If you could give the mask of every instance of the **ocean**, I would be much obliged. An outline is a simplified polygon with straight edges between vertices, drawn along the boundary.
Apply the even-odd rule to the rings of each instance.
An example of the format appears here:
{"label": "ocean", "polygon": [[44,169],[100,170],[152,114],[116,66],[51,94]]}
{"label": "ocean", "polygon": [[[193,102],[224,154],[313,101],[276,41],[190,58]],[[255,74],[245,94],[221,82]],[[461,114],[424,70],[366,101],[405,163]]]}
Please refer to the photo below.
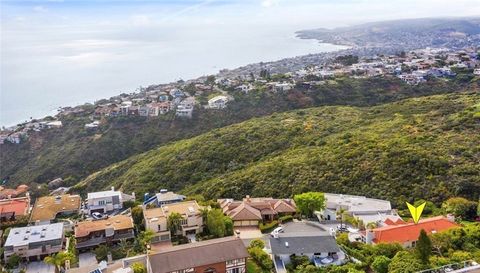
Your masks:
{"label": "ocean", "polygon": [[252,63],[275,60],[314,53],[329,52],[345,48],[341,46],[320,43],[314,40],[301,40],[294,35],[295,29],[288,29],[277,27],[218,27],[212,28],[148,28],[142,32],[103,28],[97,32],[82,33],[82,28],[74,29],[37,30],[36,35],[29,35],[29,31],[11,31],[3,34],[1,63],[0,104],[0,126],[10,126],[34,118],[39,118],[56,113],[58,107],[73,106],[120,94],[134,92],[138,87],[174,81],[181,79],[185,80],[215,73],[224,68],[230,69]]}

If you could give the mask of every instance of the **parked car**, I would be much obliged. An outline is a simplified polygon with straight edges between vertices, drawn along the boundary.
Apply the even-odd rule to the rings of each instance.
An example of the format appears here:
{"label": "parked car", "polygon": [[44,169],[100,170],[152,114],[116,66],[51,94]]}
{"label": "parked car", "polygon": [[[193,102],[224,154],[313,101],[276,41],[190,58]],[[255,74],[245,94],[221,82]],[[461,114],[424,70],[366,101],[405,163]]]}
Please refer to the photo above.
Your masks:
{"label": "parked car", "polygon": [[92,218],[93,218],[97,220],[105,219],[106,217],[107,216],[103,214],[98,212],[94,212],[91,214]]}
{"label": "parked car", "polygon": [[283,227],[278,227],[274,229],[271,233],[271,235],[272,237],[279,234],[279,233],[283,233],[284,231]]}

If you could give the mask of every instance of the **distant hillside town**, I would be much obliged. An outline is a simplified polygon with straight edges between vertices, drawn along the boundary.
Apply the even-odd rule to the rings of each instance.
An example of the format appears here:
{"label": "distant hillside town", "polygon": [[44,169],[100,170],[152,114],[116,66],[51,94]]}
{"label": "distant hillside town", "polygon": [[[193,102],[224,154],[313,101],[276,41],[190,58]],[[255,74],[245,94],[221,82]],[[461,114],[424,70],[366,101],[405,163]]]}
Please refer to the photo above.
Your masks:
{"label": "distant hillside town", "polygon": [[[335,55],[316,64],[309,64],[300,69],[292,70],[285,73],[271,73],[278,70],[267,65],[257,73],[244,68],[237,71],[224,71],[214,76],[207,76],[192,80],[142,87],[136,92],[128,94],[124,93],[114,97],[97,101],[93,106],[93,113],[90,117],[91,121],[84,124],[85,130],[95,130],[110,119],[131,116],[153,118],[164,115],[170,115],[172,119],[179,118],[191,118],[196,108],[200,107],[214,111],[219,111],[227,107],[234,98],[233,93],[238,92],[247,93],[260,90],[267,92],[283,94],[298,87],[313,88],[340,77],[360,78],[381,77],[395,77],[410,85],[417,85],[425,82],[432,78],[453,79],[467,81],[480,76],[480,47],[466,47],[459,50],[454,50],[446,48],[426,48],[390,55],[377,54],[371,57],[352,55]],[[8,128],[4,128],[0,133],[0,144],[8,143],[19,144],[28,138],[29,132],[56,129],[62,130],[62,123],[59,119],[63,116],[76,115],[85,113],[87,105],[61,108],[56,116],[38,120],[33,120]],[[282,63],[276,61],[276,66]]]}

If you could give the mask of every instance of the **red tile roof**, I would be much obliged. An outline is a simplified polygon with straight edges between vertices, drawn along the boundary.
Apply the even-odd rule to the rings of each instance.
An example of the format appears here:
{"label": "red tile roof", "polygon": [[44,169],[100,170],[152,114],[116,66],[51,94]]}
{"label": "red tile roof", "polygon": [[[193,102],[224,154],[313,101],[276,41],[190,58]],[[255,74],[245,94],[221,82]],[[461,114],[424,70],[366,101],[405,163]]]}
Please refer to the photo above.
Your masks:
{"label": "red tile roof", "polygon": [[0,200],[0,215],[11,214],[13,213],[16,216],[20,216],[27,215],[30,203],[29,198],[27,197],[22,197],[24,198],[20,198],[8,199]]}
{"label": "red tile roof", "polygon": [[460,226],[452,222],[446,218],[442,216],[435,217],[421,220],[417,224],[413,223],[400,224],[373,229],[375,236],[374,243],[387,243],[396,242],[403,243],[413,241],[417,241],[421,230],[425,230],[429,234],[443,231]]}

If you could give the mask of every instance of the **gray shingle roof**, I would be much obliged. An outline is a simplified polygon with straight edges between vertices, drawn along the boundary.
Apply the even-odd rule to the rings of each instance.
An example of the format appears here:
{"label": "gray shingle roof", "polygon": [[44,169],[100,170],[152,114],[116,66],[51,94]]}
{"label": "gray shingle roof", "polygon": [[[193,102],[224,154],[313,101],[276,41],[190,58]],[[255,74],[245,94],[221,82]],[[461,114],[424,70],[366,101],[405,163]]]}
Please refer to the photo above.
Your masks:
{"label": "gray shingle roof", "polygon": [[303,233],[294,234],[290,233],[284,235],[280,233],[279,238],[270,237],[270,244],[272,253],[277,255],[281,254],[285,254],[292,255],[290,254],[314,253],[318,253],[339,252],[340,250],[333,236],[327,235],[323,235]]}
{"label": "gray shingle roof", "polygon": [[230,260],[249,257],[242,240],[234,237],[227,237],[222,238],[209,240],[188,244],[176,246],[154,254],[149,256],[149,260],[153,273],[164,273],[184,269],[223,262]]}

